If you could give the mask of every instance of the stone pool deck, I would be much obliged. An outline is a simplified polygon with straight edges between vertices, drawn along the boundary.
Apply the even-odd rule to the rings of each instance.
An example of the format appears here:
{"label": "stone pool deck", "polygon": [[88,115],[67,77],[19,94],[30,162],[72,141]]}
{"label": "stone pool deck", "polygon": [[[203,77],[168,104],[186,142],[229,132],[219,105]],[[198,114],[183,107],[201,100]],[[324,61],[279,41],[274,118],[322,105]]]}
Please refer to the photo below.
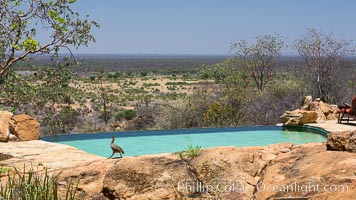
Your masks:
{"label": "stone pool deck", "polygon": [[78,166],[85,165],[91,162],[106,159],[106,158],[92,154],[86,152],[70,146],[68,145],[53,143],[40,140],[35,140],[33,141],[16,142],[4,143],[0,143],[0,153],[7,154],[13,156],[13,158],[2,161],[0,161],[0,165],[8,166],[12,166],[20,169],[24,167],[24,166],[36,168],[36,165],[41,164],[47,167],[49,171],[63,170],[61,169],[72,168]]}
{"label": "stone pool deck", "polygon": [[[24,165],[29,166],[32,164],[34,166],[38,164],[43,164],[43,166],[47,166],[49,170],[55,171],[70,168],[87,165],[95,161],[99,161],[113,163],[117,161],[113,160],[109,160],[103,157],[88,153],[68,145],[47,142],[45,141],[37,140],[35,141],[16,142],[4,143],[0,143],[0,153],[12,155],[14,157],[5,161],[0,161],[0,165],[7,166],[13,166],[19,168],[23,168]],[[337,131],[341,131],[356,130],[356,124],[351,125],[341,124],[337,124],[337,121],[330,120],[316,123],[308,124],[306,125],[322,128],[330,132]]]}
{"label": "stone pool deck", "polygon": [[352,121],[352,123],[348,124],[339,124],[338,125],[337,120],[329,120],[325,121],[319,121],[316,123],[310,123],[305,125],[310,126],[321,128],[329,132],[344,131],[349,131],[356,130],[356,121]]}

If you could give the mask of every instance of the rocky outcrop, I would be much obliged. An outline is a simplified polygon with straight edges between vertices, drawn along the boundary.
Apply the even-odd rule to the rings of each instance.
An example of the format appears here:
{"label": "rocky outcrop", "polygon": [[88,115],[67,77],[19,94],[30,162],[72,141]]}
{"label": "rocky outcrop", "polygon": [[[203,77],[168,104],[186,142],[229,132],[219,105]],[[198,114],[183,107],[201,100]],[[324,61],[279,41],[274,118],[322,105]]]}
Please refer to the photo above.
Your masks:
{"label": "rocky outcrop", "polygon": [[338,109],[336,105],[332,105],[325,103],[321,101],[315,101],[311,103],[310,103],[309,107],[306,109],[312,111],[316,111],[318,115],[318,120],[332,120],[337,119],[336,114]]}
{"label": "rocky outcrop", "polygon": [[321,107],[322,106],[324,106],[324,103],[322,102],[312,102],[307,109],[307,110],[311,110],[317,113],[317,120],[326,120],[326,117]]}
{"label": "rocky outcrop", "polygon": [[356,131],[345,131],[343,132],[333,132],[328,134],[327,142],[326,145],[328,150],[343,151],[356,152]]}
{"label": "rocky outcrop", "polygon": [[308,110],[309,106],[312,102],[312,96],[307,96],[303,97],[302,103],[301,110]]}
{"label": "rocky outcrop", "polygon": [[301,108],[293,111],[287,111],[283,114],[281,116],[281,122],[285,124],[286,125],[302,125],[308,123],[315,123],[316,121],[323,120],[333,120],[337,119],[337,111],[338,109],[336,105],[332,105],[325,103],[319,99],[312,101],[312,97],[310,96],[305,96],[302,101]]}
{"label": "rocky outcrop", "polygon": [[16,141],[23,140],[21,141],[32,140],[38,140],[40,135],[40,125],[37,120],[27,115],[16,115],[14,116],[11,112],[5,111],[0,111],[0,142]]}
{"label": "rocky outcrop", "polygon": [[280,197],[310,197],[307,199],[328,199],[332,200],[337,199],[355,199],[356,189],[355,169],[356,163],[356,154],[351,154],[347,152],[334,152],[326,151],[324,145],[308,144],[307,145],[297,146],[293,148],[290,152],[278,154],[271,164],[265,168],[263,178],[259,184],[255,195],[256,199],[276,199]]}
{"label": "rocky outcrop", "polygon": [[[131,157],[119,160],[114,167],[108,170],[105,176],[103,186],[103,194],[107,197],[114,199],[177,199],[181,195],[187,197],[194,197],[185,191],[177,191],[177,185],[180,180],[185,183],[193,184],[198,182],[198,178],[194,174],[183,161],[177,159],[177,156],[144,156],[142,157]],[[139,163],[140,167],[135,167]],[[204,194],[199,197],[204,197]]]}
{"label": "rocky outcrop", "polygon": [[[222,147],[203,149],[199,155],[190,160],[181,160],[177,154],[166,154],[131,157],[126,157],[116,160],[95,161],[85,166],[65,170],[62,174],[60,183],[68,183],[70,178],[80,178],[79,189],[83,199],[247,199],[275,199],[285,197],[309,197],[309,199],[355,199],[356,189],[355,169],[356,163],[356,154],[342,151],[326,151],[325,144],[321,143],[313,143],[301,145],[295,145],[286,143],[259,147],[246,147],[242,148],[232,147]],[[289,187],[288,191],[282,189]]]}
{"label": "rocky outcrop", "polygon": [[286,125],[300,125],[308,123],[314,123],[317,121],[318,117],[318,115],[316,111],[308,111],[297,109],[298,110],[291,111],[287,111],[279,118],[281,118],[281,122],[285,124]]}
{"label": "rocky outcrop", "polygon": [[7,142],[9,138],[10,131],[9,130],[9,123],[13,115],[11,112],[5,111],[0,111],[0,142]]}
{"label": "rocky outcrop", "polygon": [[69,168],[62,171],[59,183],[61,192],[65,195],[66,189],[71,183],[75,184],[79,182],[78,188],[75,196],[79,199],[86,199],[90,200],[94,199],[101,200],[106,199],[103,193],[103,184],[105,175],[108,170],[113,167],[117,160],[113,159],[102,159],[94,162],[92,161],[87,164],[76,166],[74,171],[73,168]]}
{"label": "rocky outcrop", "polygon": [[37,120],[27,115],[22,114],[20,115],[15,115],[11,120],[9,123],[9,128],[12,134],[13,134],[18,137],[21,141],[34,140],[38,140],[40,136],[40,125]]}

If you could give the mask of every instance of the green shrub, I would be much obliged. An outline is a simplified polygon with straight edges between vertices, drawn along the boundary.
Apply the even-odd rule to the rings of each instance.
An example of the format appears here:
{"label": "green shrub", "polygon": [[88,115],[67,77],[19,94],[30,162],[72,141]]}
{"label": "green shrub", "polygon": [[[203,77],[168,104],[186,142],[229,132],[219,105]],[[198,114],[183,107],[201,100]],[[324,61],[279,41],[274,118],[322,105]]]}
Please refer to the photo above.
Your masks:
{"label": "green shrub", "polygon": [[118,120],[123,120],[121,119],[131,120],[137,116],[137,111],[135,110],[128,109],[126,110],[127,109],[123,110],[117,113],[115,117],[117,121]]}
{"label": "green shrub", "polygon": [[5,83],[5,78],[2,76],[0,76],[0,85],[4,83]]}
{"label": "green shrub", "polygon": [[146,87],[144,88],[149,87],[156,86],[160,86],[160,84],[158,83],[143,83],[143,87]]}
{"label": "green shrub", "polygon": [[15,114],[16,110],[16,108],[15,107],[12,107],[8,108],[8,111],[14,114]]}
{"label": "green shrub", "polygon": [[181,160],[183,160],[187,158],[191,159],[199,155],[201,150],[201,146],[199,145],[193,146],[189,138],[187,138],[188,142],[188,149],[186,150],[180,151],[179,150],[178,155]]}
{"label": "green shrub", "polygon": [[188,145],[188,150],[186,152],[187,157],[189,158],[193,158],[199,155],[201,150],[201,146],[200,145],[196,145],[195,148],[190,141]]}
{"label": "green shrub", "polygon": [[112,113],[110,110],[105,110],[107,111],[100,111],[99,114],[99,118],[105,121],[107,121],[111,119],[113,114]]}
{"label": "green shrub", "polygon": [[10,169],[12,168],[6,167],[1,167],[0,165],[0,175],[4,173],[6,173],[12,170]]}
{"label": "green shrub", "polygon": [[142,72],[139,74],[143,77],[147,76],[148,74],[148,72]]}
{"label": "green shrub", "polygon": [[92,81],[94,81],[96,78],[96,76],[93,76],[93,75],[88,78]]}
{"label": "green shrub", "polygon": [[236,117],[239,110],[235,110],[233,106],[227,103],[217,102],[216,102],[208,106],[207,110],[204,114],[204,119],[208,125],[209,124],[220,127],[225,126],[229,126],[234,121],[234,117]]}
{"label": "green shrub", "polygon": [[141,81],[146,81],[150,79],[147,77],[143,77],[145,78],[141,78]]}

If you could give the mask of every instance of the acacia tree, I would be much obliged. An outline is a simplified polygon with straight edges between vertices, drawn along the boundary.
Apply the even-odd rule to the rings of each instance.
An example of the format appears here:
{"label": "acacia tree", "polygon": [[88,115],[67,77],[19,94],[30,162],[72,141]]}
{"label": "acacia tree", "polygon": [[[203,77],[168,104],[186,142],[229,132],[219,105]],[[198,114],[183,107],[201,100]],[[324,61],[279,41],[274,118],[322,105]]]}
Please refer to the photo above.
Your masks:
{"label": "acacia tree", "polygon": [[311,79],[312,84],[316,94],[317,95],[324,98],[328,101],[332,101],[337,95],[338,90],[335,83],[336,83],[337,76],[335,76],[339,70],[345,65],[345,57],[353,54],[354,50],[350,47],[351,43],[350,41],[341,40],[337,40],[332,33],[326,34],[319,31],[315,29],[309,29],[306,34],[299,39],[295,41],[295,46],[299,54],[304,60],[304,65],[307,69],[309,73],[307,74]]}
{"label": "acacia tree", "polygon": [[[79,14],[71,9],[71,4],[75,3],[75,0],[0,0],[0,77],[5,75],[13,65],[17,62],[25,59],[32,55],[45,54],[53,53],[57,54],[60,49],[64,48],[70,50],[71,47],[77,48],[80,46],[86,46],[90,42],[96,42],[91,32],[92,26],[99,27],[96,22],[88,20],[88,16],[81,18]],[[38,38],[41,33],[41,42]]]}
{"label": "acacia tree", "polygon": [[250,76],[256,85],[258,90],[260,91],[264,90],[265,86],[271,79],[275,69],[276,65],[276,59],[278,55],[280,55],[282,49],[284,45],[282,38],[278,35],[275,36],[269,35],[255,37],[257,38],[255,44],[249,45],[246,40],[241,40],[241,41],[232,45],[231,50],[236,56],[236,60],[237,64],[241,71]]}

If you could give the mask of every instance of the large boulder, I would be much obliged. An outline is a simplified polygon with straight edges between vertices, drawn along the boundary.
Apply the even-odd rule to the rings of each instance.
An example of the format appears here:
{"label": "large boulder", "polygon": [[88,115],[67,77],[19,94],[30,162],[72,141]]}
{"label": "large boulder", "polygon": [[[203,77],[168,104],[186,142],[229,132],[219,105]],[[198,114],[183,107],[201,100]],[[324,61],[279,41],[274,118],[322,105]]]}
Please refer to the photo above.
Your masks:
{"label": "large boulder", "polygon": [[0,142],[7,142],[9,138],[10,131],[9,130],[9,123],[13,115],[11,112],[5,111],[0,111]]}
{"label": "large boulder", "polygon": [[326,145],[328,150],[343,151],[356,152],[356,130],[352,131],[334,132],[328,134],[327,142]]}
{"label": "large boulder", "polygon": [[342,151],[326,151],[325,144],[321,143],[312,143],[301,145],[286,143],[259,147],[246,147],[242,148],[230,147],[222,147],[203,149],[199,155],[189,160],[181,160],[177,154],[163,154],[121,158],[113,163],[108,160],[98,161],[82,167],[68,170],[67,177],[75,177],[80,179],[79,187],[84,199],[195,199],[288,199],[306,197],[310,199],[355,199],[356,183],[354,176],[356,161],[356,154]]}
{"label": "large boulder", "polygon": [[300,119],[299,124],[314,123],[317,121],[317,113],[313,111],[301,111],[300,114],[301,112],[302,116]]}
{"label": "large boulder", "polygon": [[337,119],[336,115],[338,108],[337,110],[337,106],[328,104],[323,102],[324,101],[315,101],[310,104],[307,110],[314,111],[316,111],[318,115],[318,120],[333,120]]}
{"label": "large boulder", "polygon": [[[307,123],[313,123],[320,120],[333,120],[337,119],[337,115],[338,107],[335,105],[331,105],[323,102],[319,98],[313,101],[311,96],[304,96],[301,104],[301,108],[293,111],[286,111],[281,117],[281,122],[285,124],[286,125],[301,125]],[[315,117],[315,113],[316,115],[316,120]]]}
{"label": "large boulder", "polygon": [[13,134],[18,137],[21,141],[34,140],[38,140],[40,136],[40,125],[37,120],[27,115],[21,114],[22,115],[17,115],[13,116],[9,124],[9,128],[12,134]]}
{"label": "large boulder", "polygon": [[280,118],[282,122],[285,125],[302,125],[308,123],[314,123],[317,121],[318,117],[318,115],[316,111],[309,111],[297,109],[298,110],[290,111],[286,111]]}
{"label": "large boulder", "polygon": [[312,96],[304,96],[302,102],[301,110],[308,110],[309,106],[312,102]]}
{"label": "large boulder", "polygon": [[317,120],[326,120],[326,117],[323,111],[322,106],[324,106],[324,104],[321,100],[320,102],[315,101],[313,102],[309,105],[309,106],[308,110],[311,111],[315,111],[317,114]]}
{"label": "large boulder", "polygon": [[[229,147],[218,147],[220,148],[206,149],[202,150],[201,154],[190,160],[181,160],[177,154],[153,155],[134,157],[128,157],[120,159],[112,168],[108,170],[105,176],[103,186],[103,194],[110,199],[190,199],[194,198],[201,199],[252,199],[255,186],[261,178],[261,173],[264,167],[276,157],[281,147],[273,148],[268,152],[269,147],[247,147],[243,148]],[[287,144],[288,148],[293,145]],[[286,148],[284,143],[283,148]]]}

